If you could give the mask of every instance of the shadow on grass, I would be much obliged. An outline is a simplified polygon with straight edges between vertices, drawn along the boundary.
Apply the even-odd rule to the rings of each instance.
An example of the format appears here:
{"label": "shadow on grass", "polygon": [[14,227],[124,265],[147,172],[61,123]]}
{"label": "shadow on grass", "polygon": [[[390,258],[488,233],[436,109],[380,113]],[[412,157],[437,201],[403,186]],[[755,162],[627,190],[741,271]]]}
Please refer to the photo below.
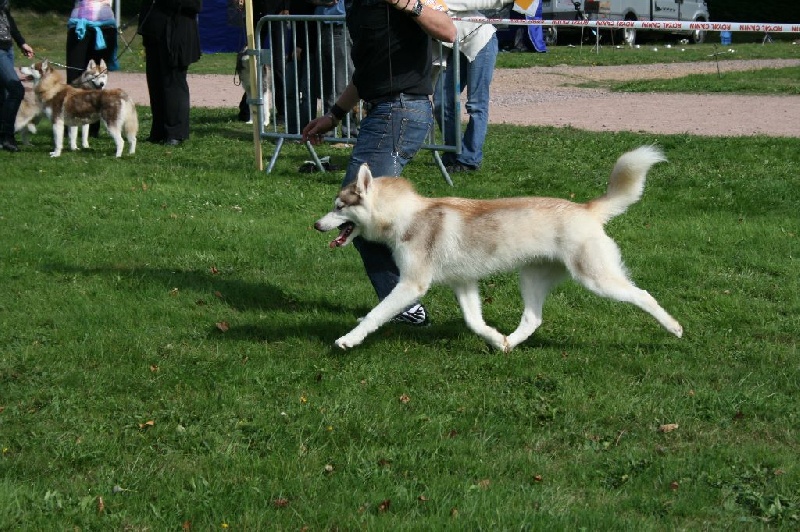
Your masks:
{"label": "shadow on grass", "polygon": [[121,279],[127,281],[131,287],[135,288],[137,284],[158,284],[167,290],[178,288],[183,291],[192,290],[218,299],[236,311],[260,310],[265,311],[278,310],[286,312],[306,312],[313,309],[343,314],[354,312],[352,308],[335,304],[328,301],[301,300],[281,289],[264,282],[255,283],[226,277],[204,270],[189,270],[128,266],[114,266],[82,267],[63,264],[50,264],[43,270],[63,274],[107,278],[116,282]]}
{"label": "shadow on grass", "polygon": [[[250,282],[213,273],[207,270],[187,270],[115,265],[88,267],[60,264],[50,264],[43,270],[59,274],[101,278],[133,291],[155,285],[166,291],[176,288],[185,293],[191,291],[207,295],[198,299],[215,298],[236,312],[267,312],[289,316],[274,320],[280,325],[272,325],[263,320],[258,323],[231,324],[225,333],[213,325],[209,327],[207,337],[225,341],[276,342],[294,338],[315,339],[330,347],[333,353],[340,353],[339,349],[333,346],[334,341],[356,326],[358,317],[366,315],[372,307],[367,305],[350,306],[330,300],[299,297],[266,282]],[[402,338],[437,347],[466,336],[474,336],[462,319],[437,319],[434,313],[432,325],[420,328],[401,324],[387,323],[364,340],[365,347],[377,344],[388,338]],[[635,348],[648,353],[664,348],[664,343],[645,337],[640,341],[630,343],[618,342],[609,343],[578,333],[562,340],[540,333],[534,335],[517,348],[538,350],[613,349],[622,350]]]}
{"label": "shadow on grass", "polygon": [[[224,333],[215,328],[209,330],[208,337],[227,341],[264,342],[275,342],[293,338],[315,339],[326,346],[326,352],[335,355],[351,351],[343,350],[334,345],[335,340],[349,332],[357,323],[355,316],[360,316],[366,313],[353,313],[349,311],[342,314],[343,318],[335,320],[315,318],[309,322],[287,327],[283,326],[277,328],[264,325],[248,324],[232,326]],[[456,340],[464,334],[467,326],[454,322],[446,322],[421,328],[402,324],[390,323],[384,325],[365,339],[363,343],[354,349],[378,347],[387,340],[400,338],[414,341],[420,345],[438,349],[442,347],[442,343]]]}

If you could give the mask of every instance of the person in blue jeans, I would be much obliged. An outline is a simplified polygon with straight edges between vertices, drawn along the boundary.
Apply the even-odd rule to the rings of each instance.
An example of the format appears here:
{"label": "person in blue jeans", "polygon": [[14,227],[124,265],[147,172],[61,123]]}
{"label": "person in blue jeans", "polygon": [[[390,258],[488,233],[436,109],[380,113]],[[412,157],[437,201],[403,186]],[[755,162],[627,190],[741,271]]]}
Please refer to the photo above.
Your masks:
{"label": "person in blue jeans", "polygon": [[26,57],[30,59],[34,57],[34,51],[25,41],[10,13],[9,0],[0,0],[0,144],[5,151],[15,152],[19,150],[15,137],[14,126],[17,112],[24,97],[24,89],[14,65],[14,53],[13,46],[15,42]]}
{"label": "person in blue jeans", "polygon": [[[455,99],[460,96],[455,94],[454,77],[458,68],[462,91],[466,88],[467,95],[466,108],[469,119],[462,137],[462,149],[460,154],[445,152],[442,156],[442,161],[449,173],[467,172],[479,170],[483,159],[483,148],[488,127],[490,90],[498,51],[498,44],[495,27],[491,24],[456,21],[459,39],[459,57],[453,57],[452,50],[447,60],[447,67],[438,78],[434,96],[435,117],[443,133],[445,145],[453,145],[457,142],[455,136],[460,130],[460,116],[456,115]],[[450,11],[453,15],[465,18],[486,18],[478,11]]]}
{"label": "person in blue jeans", "polygon": [[[446,12],[430,7],[419,0],[345,0],[346,24],[353,42],[351,55],[354,67],[351,81],[326,114],[309,122],[302,132],[304,141],[320,143],[323,135],[332,130],[360,100],[366,101],[367,114],[361,122],[358,137],[348,164],[342,186],[346,186],[355,179],[360,165],[367,162],[374,176],[397,176],[422,146],[433,125],[433,112],[430,96],[432,92],[432,38],[452,43],[456,36],[455,26]],[[399,273],[388,247],[358,238],[353,242],[361,256],[368,276],[379,298],[384,299],[398,283]],[[422,325],[428,322],[427,310],[417,302],[394,320],[415,325]]]}

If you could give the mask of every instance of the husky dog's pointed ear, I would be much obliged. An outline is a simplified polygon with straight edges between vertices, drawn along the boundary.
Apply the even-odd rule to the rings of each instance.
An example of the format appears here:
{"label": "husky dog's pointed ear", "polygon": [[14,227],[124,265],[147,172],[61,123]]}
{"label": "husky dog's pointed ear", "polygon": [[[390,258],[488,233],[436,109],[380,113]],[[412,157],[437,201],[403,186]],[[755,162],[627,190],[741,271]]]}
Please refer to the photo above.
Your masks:
{"label": "husky dog's pointed ear", "polygon": [[357,194],[362,195],[367,192],[372,183],[373,177],[369,168],[367,164],[363,163],[359,169],[356,180],[356,190]]}
{"label": "husky dog's pointed ear", "polygon": [[86,69],[92,69],[96,68],[96,64],[94,60],[95,59],[90,59],[87,65]]}
{"label": "husky dog's pointed ear", "polygon": [[106,71],[107,69],[107,65],[103,58],[100,60],[100,64],[99,66],[101,71]]}
{"label": "husky dog's pointed ear", "polygon": [[45,59],[45,60],[41,62],[41,67],[40,67],[42,72],[46,72],[50,67],[49,62],[49,60]]}

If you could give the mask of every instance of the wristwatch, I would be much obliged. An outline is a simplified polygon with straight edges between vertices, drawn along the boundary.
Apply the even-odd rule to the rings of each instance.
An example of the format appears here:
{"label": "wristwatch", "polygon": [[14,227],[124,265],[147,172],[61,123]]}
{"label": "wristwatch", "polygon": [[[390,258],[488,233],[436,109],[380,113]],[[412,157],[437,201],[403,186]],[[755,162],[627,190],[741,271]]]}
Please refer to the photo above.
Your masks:
{"label": "wristwatch", "polygon": [[422,14],[423,8],[423,4],[421,0],[417,0],[417,2],[409,13],[411,17],[418,17]]}

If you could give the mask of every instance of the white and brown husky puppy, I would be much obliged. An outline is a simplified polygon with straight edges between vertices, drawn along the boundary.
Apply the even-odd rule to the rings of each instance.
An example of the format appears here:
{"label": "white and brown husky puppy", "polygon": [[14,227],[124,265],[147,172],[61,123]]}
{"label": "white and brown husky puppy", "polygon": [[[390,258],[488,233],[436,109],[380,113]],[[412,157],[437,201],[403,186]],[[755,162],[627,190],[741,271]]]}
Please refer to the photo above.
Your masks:
{"label": "white and brown husky puppy", "polygon": [[[659,149],[644,145],[621,156],[612,170],[607,190],[603,196],[582,205],[561,199],[536,197],[483,200],[455,198],[428,198],[420,196],[406,179],[387,177],[375,179],[366,165],[362,165],[355,181],[342,189],[335,200],[333,210],[315,222],[315,229],[324,232],[339,227],[340,233],[331,243],[331,247],[345,246],[357,236],[385,244],[391,249],[400,274],[396,288],[363,318],[355,328],[334,342],[343,350],[358,345],[371,333],[422,297],[433,283],[449,285],[454,291],[468,326],[495,348],[507,352],[531,336],[542,322],[543,303],[550,290],[569,275],[596,294],[635,305],[652,315],[666,330],[678,337],[683,333],[681,325],[661,307],[649,293],[637,287],[628,279],[617,244],[604,232],[604,224],[641,198],[647,172],[651,166],[666,159]],[[524,310],[518,328],[507,336],[486,324],[482,316],[478,280],[492,274],[514,269],[519,271]]]}
{"label": "white and brown husky puppy", "polygon": [[[37,126],[43,114],[43,108],[36,96],[33,88],[26,87],[24,98],[17,113],[15,124],[15,133],[20,132],[22,144],[30,145],[30,135],[35,134],[37,130]],[[99,64],[90,59],[85,70],[70,84],[75,87],[85,89],[104,89],[108,82],[108,71],[105,61],[101,60]],[[88,148],[89,125],[82,125],[82,147]],[[30,67],[21,67],[21,72],[30,80],[34,79],[33,73]]]}
{"label": "white and brown husky puppy", "polygon": [[58,157],[63,150],[64,127],[69,125],[70,149],[77,150],[77,126],[88,124],[101,120],[105,125],[116,146],[115,157],[121,157],[124,148],[123,131],[129,143],[129,154],[135,154],[138,126],[138,117],[134,101],[121,89],[82,89],[66,84],[62,76],[46,60],[34,64],[26,73],[32,76],[34,84],[34,91],[44,113],[53,122],[54,142],[55,146],[51,156]]}

